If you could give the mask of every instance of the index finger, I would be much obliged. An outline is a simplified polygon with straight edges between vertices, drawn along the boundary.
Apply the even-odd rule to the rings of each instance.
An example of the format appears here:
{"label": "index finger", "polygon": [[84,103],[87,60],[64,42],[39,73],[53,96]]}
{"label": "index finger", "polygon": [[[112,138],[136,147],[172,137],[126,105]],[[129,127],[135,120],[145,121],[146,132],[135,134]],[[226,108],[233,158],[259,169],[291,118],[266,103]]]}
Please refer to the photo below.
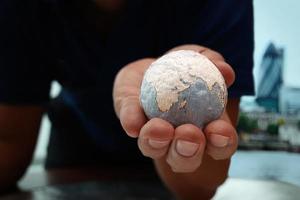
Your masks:
{"label": "index finger", "polygon": [[224,57],[219,53],[213,50],[206,48],[204,49],[202,49],[198,52],[200,53],[208,58],[219,70],[223,76],[225,80],[227,87],[230,87],[233,83],[235,79],[235,73],[231,66],[227,63],[225,61]]}

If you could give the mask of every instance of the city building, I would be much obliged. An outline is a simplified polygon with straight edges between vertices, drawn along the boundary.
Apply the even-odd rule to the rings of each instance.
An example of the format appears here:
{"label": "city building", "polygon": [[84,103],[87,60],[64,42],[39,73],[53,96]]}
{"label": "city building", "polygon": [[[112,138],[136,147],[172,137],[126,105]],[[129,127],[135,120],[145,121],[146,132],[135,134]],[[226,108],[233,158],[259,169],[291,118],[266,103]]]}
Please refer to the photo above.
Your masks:
{"label": "city building", "polygon": [[279,111],[279,91],[282,84],[282,70],[283,66],[284,52],[283,48],[276,48],[274,44],[270,43],[267,48],[263,56],[261,64],[258,70],[257,77],[257,81],[256,100],[257,104],[265,108],[266,111],[277,112]]}
{"label": "city building", "polygon": [[293,87],[282,86],[280,90],[280,95],[279,104],[280,112],[285,115],[300,115],[300,88],[291,88]]}

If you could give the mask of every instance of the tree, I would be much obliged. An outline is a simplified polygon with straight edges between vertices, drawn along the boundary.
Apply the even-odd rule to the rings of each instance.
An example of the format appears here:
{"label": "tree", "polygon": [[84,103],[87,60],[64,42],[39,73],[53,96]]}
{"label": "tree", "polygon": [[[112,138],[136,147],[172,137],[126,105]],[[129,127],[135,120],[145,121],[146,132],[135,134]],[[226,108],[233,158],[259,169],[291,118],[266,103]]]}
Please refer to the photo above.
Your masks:
{"label": "tree", "polygon": [[284,118],[279,118],[277,121],[278,126],[286,125],[284,124],[286,123]]}
{"label": "tree", "polygon": [[237,129],[241,131],[245,131],[245,129],[247,129],[248,118],[245,114],[241,113],[240,114],[238,122]]}
{"label": "tree", "polygon": [[258,128],[258,124],[256,119],[251,119],[244,113],[240,113],[239,119],[238,123],[237,128],[239,131],[252,132],[256,129]]}
{"label": "tree", "polygon": [[276,124],[269,124],[267,128],[267,132],[272,135],[278,135],[279,130],[279,126]]}

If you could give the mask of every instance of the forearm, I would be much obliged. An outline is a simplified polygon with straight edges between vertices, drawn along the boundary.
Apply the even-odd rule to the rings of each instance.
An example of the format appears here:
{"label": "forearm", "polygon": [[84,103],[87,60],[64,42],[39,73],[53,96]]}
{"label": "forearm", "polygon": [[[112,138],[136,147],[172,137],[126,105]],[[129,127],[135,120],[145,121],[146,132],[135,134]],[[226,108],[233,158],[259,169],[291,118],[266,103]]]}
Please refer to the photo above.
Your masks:
{"label": "forearm", "polygon": [[0,159],[1,157],[0,164],[0,194],[13,187],[14,187],[18,180],[21,178],[25,171],[27,166],[28,166],[30,159],[19,159],[15,159],[21,156],[17,155],[22,153],[21,152],[17,152],[13,149],[13,145],[0,142]]}
{"label": "forearm", "polygon": [[37,139],[40,122],[43,111],[43,108],[32,106],[16,106],[0,105],[0,193],[4,191],[15,184],[21,177],[24,173],[31,160]]}

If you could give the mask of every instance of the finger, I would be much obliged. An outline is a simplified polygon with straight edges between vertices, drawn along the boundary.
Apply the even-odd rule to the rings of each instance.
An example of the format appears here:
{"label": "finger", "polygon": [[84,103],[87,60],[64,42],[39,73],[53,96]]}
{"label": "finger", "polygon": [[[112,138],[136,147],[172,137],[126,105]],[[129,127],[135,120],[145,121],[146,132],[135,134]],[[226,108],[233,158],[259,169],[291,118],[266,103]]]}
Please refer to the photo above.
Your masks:
{"label": "finger", "polygon": [[206,56],[210,61],[214,63],[219,70],[223,76],[225,80],[227,87],[231,86],[233,83],[235,79],[235,73],[231,66],[227,63],[224,60],[223,56],[219,53],[210,49],[205,49],[199,53]]}
{"label": "finger", "polygon": [[219,70],[223,76],[226,84],[227,86],[228,87],[229,87],[234,83],[235,79],[235,73],[231,66],[227,63],[223,61],[219,60],[215,61],[212,61],[216,66]]}
{"label": "finger", "polygon": [[122,68],[117,74],[114,82],[113,91],[114,108],[117,115],[119,117],[120,110],[121,108],[121,104],[124,98],[131,96],[136,96],[138,97],[140,93],[140,88],[144,74],[145,71],[154,60],[155,59],[142,59],[129,64]]}
{"label": "finger", "polygon": [[174,133],[174,129],[172,125],[166,121],[158,118],[154,118],[150,120],[142,127],[138,140],[138,144],[139,148],[145,157],[146,156],[155,159],[163,157],[167,152],[172,139],[173,139]]}
{"label": "finger", "polygon": [[144,72],[150,64],[155,59],[142,59],[129,64],[120,70],[117,75],[114,83],[113,92],[114,107],[116,114],[120,119],[122,125],[127,134],[132,137],[137,137],[139,133],[141,128],[144,124],[146,122],[146,118],[144,114],[143,110],[140,105],[139,99],[140,87],[142,80]]}
{"label": "finger", "polygon": [[238,141],[237,133],[234,127],[229,123],[225,121],[220,119],[221,120],[216,120],[210,123],[205,127],[204,132],[207,140],[206,151],[208,154],[216,160],[221,160],[226,159],[231,157],[236,150],[237,149]]}
{"label": "finger", "polygon": [[119,116],[121,124],[123,128],[128,135],[132,137],[137,137],[143,125],[145,124],[147,120],[141,107],[139,102],[139,98],[136,96],[130,96],[123,98],[120,104],[121,104],[120,112]]}
{"label": "finger", "polygon": [[192,172],[196,170],[200,166],[205,147],[205,137],[201,130],[195,126],[190,124],[186,124],[180,126],[175,129],[175,134],[167,156],[167,162],[170,166],[174,172]]}
{"label": "finger", "polygon": [[203,55],[204,55],[212,61],[216,61],[220,60],[221,61],[225,61],[224,57],[219,53],[218,52],[208,48],[204,48],[204,49],[199,50],[201,51],[197,51],[202,54]]}

